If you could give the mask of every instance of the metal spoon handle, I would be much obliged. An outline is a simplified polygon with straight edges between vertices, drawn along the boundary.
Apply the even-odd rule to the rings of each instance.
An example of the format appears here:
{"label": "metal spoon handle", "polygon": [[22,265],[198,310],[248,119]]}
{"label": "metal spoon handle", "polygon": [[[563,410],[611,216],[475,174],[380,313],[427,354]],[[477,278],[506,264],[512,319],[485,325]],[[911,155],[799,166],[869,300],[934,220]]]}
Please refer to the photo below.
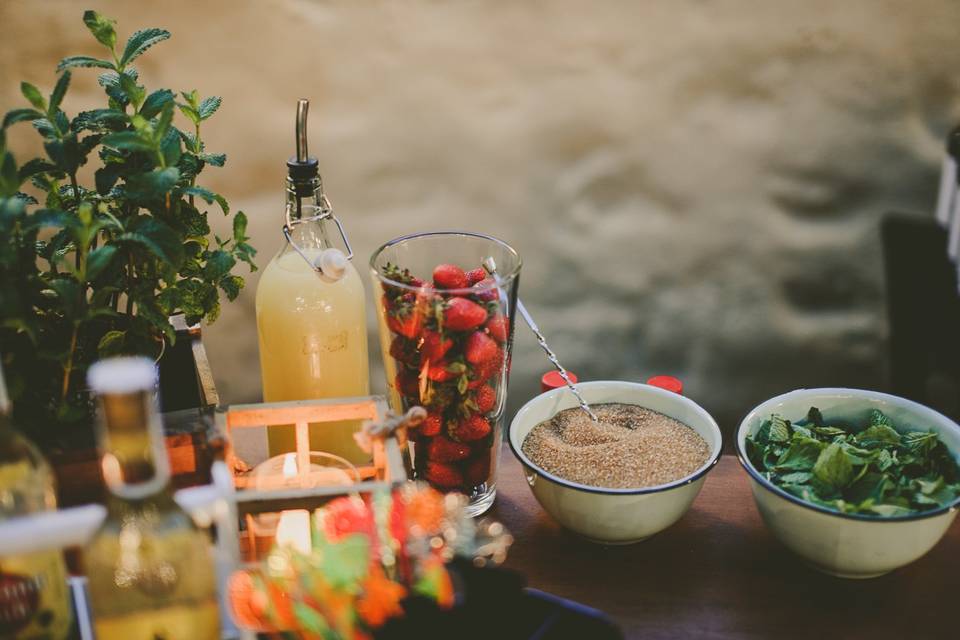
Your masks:
{"label": "metal spoon handle", "polygon": [[578,401],[580,408],[588,414],[594,422],[598,422],[598,418],[583,398],[569,376],[566,370],[559,361],[557,357],[548,345],[545,338],[521,301],[517,299],[516,307],[529,327],[534,334],[540,346],[543,350],[547,357]]}

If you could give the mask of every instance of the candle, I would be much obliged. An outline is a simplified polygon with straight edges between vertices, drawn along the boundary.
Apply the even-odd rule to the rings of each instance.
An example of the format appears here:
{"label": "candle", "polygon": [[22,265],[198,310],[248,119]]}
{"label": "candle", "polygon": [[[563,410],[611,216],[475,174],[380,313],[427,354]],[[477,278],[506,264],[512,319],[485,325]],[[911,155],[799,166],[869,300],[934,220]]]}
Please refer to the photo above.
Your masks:
{"label": "candle", "polygon": [[282,510],[277,528],[275,538],[277,546],[288,546],[304,554],[310,554],[311,547],[310,514],[308,510]]}

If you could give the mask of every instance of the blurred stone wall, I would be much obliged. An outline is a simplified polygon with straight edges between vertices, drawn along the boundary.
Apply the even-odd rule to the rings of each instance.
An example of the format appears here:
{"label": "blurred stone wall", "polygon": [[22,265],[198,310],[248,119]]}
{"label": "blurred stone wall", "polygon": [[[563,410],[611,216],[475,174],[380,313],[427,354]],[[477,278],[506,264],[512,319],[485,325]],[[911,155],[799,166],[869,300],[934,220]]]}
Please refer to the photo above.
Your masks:
{"label": "blurred stone wall", "polygon": [[[311,142],[336,209],[347,225],[363,271],[372,249],[394,235],[443,227],[489,232],[514,244],[526,259],[520,293],[564,360],[583,378],[643,379],[652,373],[672,373],[729,429],[754,403],[777,392],[809,385],[884,386],[883,282],[877,222],[883,212],[900,208],[929,216],[935,194],[941,138],[960,113],[958,84],[960,4],[949,0],[882,1],[878,0],[603,2],[224,0],[150,2],[4,0],[0,5],[0,109],[20,106],[19,79],[50,88],[56,61],[68,54],[97,52],[80,19],[88,3],[119,20],[122,36],[145,26],[164,26],[175,34],[138,64],[146,84],[222,95],[225,103],[204,134],[210,148],[229,153],[226,169],[208,169],[204,181],[249,215],[261,265],[279,248],[285,158],[292,153],[294,100],[304,95],[313,99]],[[226,401],[255,401],[260,393],[253,304],[256,273],[242,296],[204,333],[220,388]],[[528,331],[519,331],[511,387],[513,408],[536,391],[538,377],[547,367]],[[66,105],[73,112],[99,103],[94,71],[79,70]],[[26,127],[10,137],[22,160],[37,147]],[[380,358],[371,332],[371,358]],[[373,386],[384,386],[377,368]]]}

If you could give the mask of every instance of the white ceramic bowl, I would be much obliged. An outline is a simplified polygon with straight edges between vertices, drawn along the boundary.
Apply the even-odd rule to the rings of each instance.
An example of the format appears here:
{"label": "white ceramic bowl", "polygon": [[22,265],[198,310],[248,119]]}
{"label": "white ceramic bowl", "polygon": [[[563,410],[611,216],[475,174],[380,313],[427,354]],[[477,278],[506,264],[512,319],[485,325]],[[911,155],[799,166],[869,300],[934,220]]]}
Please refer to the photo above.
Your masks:
{"label": "white ceramic bowl", "polygon": [[844,514],[805,502],[770,483],[750,464],[745,452],[745,436],[754,434],[771,414],[776,413],[789,420],[802,420],[812,406],[820,409],[827,424],[832,420],[859,423],[867,422],[869,410],[878,409],[886,414],[899,429],[934,430],[955,457],[960,451],[960,426],[945,416],[922,405],[899,397],[872,391],[838,388],[797,390],[771,399],[754,408],[740,424],[736,440],[738,457],[751,478],[752,490],[759,511],[765,523],[783,544],[817,569],[837,576],[851,578],[868,578],[882,575],[916,560],[925,554],[940,540],[956,517],[959,500],[946,507],[908,516],[885,518],[854,514]]}
{"label": "white ceramic bowl", "polygon": [[668,527],[684,515],[701,489],[706,474],[718,461],[722,447],[721,432],[713,418],[701,407],[686,397],[650,385],[615,381],[594,381],[577,384],[578,388],[588,403],[627,403],[646,407],[676,419],[691,427],[705,439],[711,451],[708,461],[693,473],[672,483],[639,489],[617,489],[592,487],[563,479],[537,468],[522,452],[522,442],[533,427],[557,414],[561,410],[577,406],[574,396],[565,388],[555,389],[534,398],[524,405],[511,422],[508,437],[511,448],[523,465],[528,483],[534,495],[546,511],[564,527],[593,541],[609,544],[626,544],[640,541]]}

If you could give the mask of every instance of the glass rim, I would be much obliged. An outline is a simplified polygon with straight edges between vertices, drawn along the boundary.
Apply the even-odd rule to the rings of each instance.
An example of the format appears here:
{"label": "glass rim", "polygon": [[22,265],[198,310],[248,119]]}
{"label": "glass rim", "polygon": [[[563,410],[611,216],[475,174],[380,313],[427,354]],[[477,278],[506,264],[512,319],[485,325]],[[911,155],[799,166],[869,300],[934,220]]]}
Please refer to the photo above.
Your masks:
{"label": "glass rim", "polygon": [[426,284],[418,286],[399,282],[386,277],[376,265],[376,261],[385,250],[396,245],[415,239],[438,236],[465,236],[485,240],[504,248],[515,260],[515,266],[506,274],[498,272],[497,280],[486,286],[479,286],[480,282],[470,287],[438,290],[438,292],[457,295],[465,295],[481,291],[485,291],[509,284],[518,277],[522,266],[522,260],[518,252],[511,245],[500,239],[493,236],[476,232],[462,231],[432,231],[408,234],[389,240],[374,251],[369,261],[369,265],[371,270],[381,282],[403,289],[416,292],[429,288]]}

